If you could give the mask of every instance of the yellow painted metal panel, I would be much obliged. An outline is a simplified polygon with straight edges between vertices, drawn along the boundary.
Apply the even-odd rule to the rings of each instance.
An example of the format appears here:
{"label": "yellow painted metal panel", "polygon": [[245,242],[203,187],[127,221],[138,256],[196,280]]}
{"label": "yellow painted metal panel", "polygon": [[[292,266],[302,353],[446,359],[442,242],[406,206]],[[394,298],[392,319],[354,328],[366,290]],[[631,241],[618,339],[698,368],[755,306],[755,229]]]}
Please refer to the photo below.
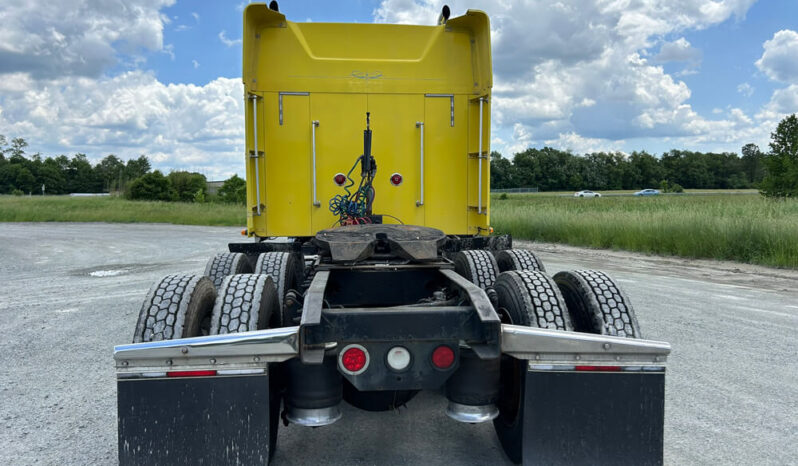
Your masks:
{"label": "yellow painted metal panel", "polygon": [[468,234],[466,200],[468,176],[467,169],[467,139],[468,135],[467,108],[467,96],[454,96],[454,126],[451,125],[451,101],[449,97],[425,97],[425,179],[426,225],[454,234]]}
{"label": "yellow painted metal panel", "polygon": [[[264,156],[247,160],[248,224],[251,234],[259,236],[308,236],[337,222],[328,209],[330,197],[344,192],[332,182],[335,173],[346,173],[361,153],[366,110],[373,112],[373,153],[377,162],[374,213],[393,215],[407,223],[437,227],[449,234],[486,234],[489,223],[489,162],[483,158],[482,195],[484,214],[477,214],[477,164],[478,114],[472,101],[481,95],[489,99],[492,82],[489,22],[484,12],[471,11],[440,26],[415,26],[371,24],[294,23],[262,4],[249,4],[244,14],[243,77],[246,93],[260,95],[257,133]],[[425,151],[424,206],[416,206],[421,191],[420,144],[421,132],[415,121],[424,121]],[[490,110],[485,104],[483,124],[483,154],[489,154]],[[311,146],[311,121],[319,120],[316,136],[316,177],[312,177]],[[254,141],[250,103],[247,107],[247,149],[251,150]],[[427,95],[432,94],[455,95],[455,126],[451,126],[449,99]],[[305,96],[283,96],[283,124],[279,124],[279,93],[309,93]],[[260,184],[261,203],[265,209],[262,216],[252,215],[258,200],[255,184]],[[390,174],[399,172],[405,181],[398,187],[390,185]],[[319,206],[313,206],[313,182]]]}
{"label": "yellow painted metal panel", "polygon": [[[388,214],[400,219],[404,224],[425,225],[424,205],[417,205],[420,193],[420,139],[421,129],[415,124],[424,120],[424,95],[369,94],[368,99],[368,106],[371,116],[373,135],[373,143],[372,152],[378,167],[377,174],[373,184],[376,193],[373,209],[374,214]],[[399,173],[403,178],[401,185],[395,186],[389,181],[393,173]],[[386,216],[383,223],[399,223],[394,219]]]}
{"label": "yellow painted metal panel", "polygon": [[[452,27],[376,24],[298,23],[286,21],[275,27],[253,27],[252,31],[245,29],[245,83],[253,88],[264,91],[304,89],[313,92],[373,92],[380,93],[403,92],[440,92],[473,93],[490,86],[485,76],[474,73],[470,31],[466,34],[457,33]],[[258,66],[251,63],[270,63],[278,66]],[[279,47],[268,46],[279,42]]]}
{"label": "yellow painted metal panel", "polygon": [[[366,94],[333,94],[315,93],[310,95],[311,119],[319,122],[316,132],[316,181],[318,206],[312,207],[312,218],[311,225],[314,232],[334,226],[338,219],[329,211],[329,201],[335,194],[343,194],[345,191],[334,183],[334,176],[338,173],[346,174],[363,151],[363,129],[365,129],[367,105]],[[359,181],[360,170],[356,167],[354,180]]]}
{"label": "yellow painted metal panel", "polygon": [[[262,236],[299,236],[312,234],[310,218],[311,205],[310,192],[310,133],[309,96],[283,95],[283,124],[279,123],[279,97],[277,93],[265,93],[259,103],[259,140],[264,154],[261,160],[260,173],[260,187],[265,208],[261,218],[254,218],[255,231]],[[254,183],[248,183],[248,205],[254,205],[252,194]],[[255,176],[251,169],[248,173],[248,180],[250,175]]]}

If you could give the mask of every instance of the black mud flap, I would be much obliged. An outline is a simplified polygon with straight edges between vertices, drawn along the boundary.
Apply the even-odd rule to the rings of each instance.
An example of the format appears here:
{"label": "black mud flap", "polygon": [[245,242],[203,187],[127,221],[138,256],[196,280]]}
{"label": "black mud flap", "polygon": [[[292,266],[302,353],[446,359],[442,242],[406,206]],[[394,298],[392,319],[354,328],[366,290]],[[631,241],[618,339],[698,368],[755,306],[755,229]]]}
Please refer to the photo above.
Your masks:
{"label": "black mud flap", "polygon": [[203,377],[175,377],[118,379],[118,454],[120,465],[220,465],[225,464],[266,465],[269,458],[269,378],[267,372],[254,375],[219,375]]}
{"label": "black mud flap", "polygon": [[524,465],[627,465],[658,465],[663,463],[664,394],[665,371],[625,371],[609,372],[587,371],[543,371],[529,370],[526,374],[522,457]]}

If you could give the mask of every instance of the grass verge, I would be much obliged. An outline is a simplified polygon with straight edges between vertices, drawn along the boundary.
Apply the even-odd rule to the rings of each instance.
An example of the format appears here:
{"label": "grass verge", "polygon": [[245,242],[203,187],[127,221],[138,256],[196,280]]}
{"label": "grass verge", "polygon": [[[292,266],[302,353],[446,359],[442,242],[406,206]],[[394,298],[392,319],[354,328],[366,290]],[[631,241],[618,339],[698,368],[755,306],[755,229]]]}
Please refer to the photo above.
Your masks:
{"label": "grass verge", "polygon": [[246,226],[246,213],[244,206],[218,203],[206,203],[202,204],[140,201],[131,201],[115,197],[26,196],[0,196],[0,221],[5,222],[102,222],[125,223],[164,223],[194,225],[227,226]]}
{"label": "grass verge", "polygon": [[619,249],[666,255],[727,260],[781,267],[798,268],[798,200],[779,201],[769,200],[757,195],[662,196],[645,198],[627,197],[605,197],[597,199],[562,198],[517,194],[503,200],[493,195],[491,221],[497,232],[512,234],[516,238],[601,248]]}

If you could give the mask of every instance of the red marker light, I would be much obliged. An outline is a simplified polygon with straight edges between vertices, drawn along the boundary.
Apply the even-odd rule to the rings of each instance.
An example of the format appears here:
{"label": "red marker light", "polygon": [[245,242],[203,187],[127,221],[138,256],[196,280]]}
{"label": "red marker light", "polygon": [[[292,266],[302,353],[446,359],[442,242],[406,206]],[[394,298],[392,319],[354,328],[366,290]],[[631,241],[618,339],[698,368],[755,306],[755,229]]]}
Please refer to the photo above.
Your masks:
{"label": "red marker light", "polygon": [[402,175],[398,173],[394,173],[390,178],[390,182],[395,186],[397,186],[401,184],[403,180],[403,179]]}
{"label": "red marker light", "polygon": [[195,370],[193,371],[170,371],[166,373],[167,377],[192,377],[211,376],[215,376],[218,372],[215,370]]}
{"label": "red marker light", "polygon": [[575,366],[574,369],[575,371],[598,372],[615,372],[623,370],[620,366]]}
{"label": "red marker light", "polygon": [[444,345],[440,345],[434,350],[432,354],[432,361],[433,365],[439,369],[446,369],[450,368],[453,364],[455,358],[453,350],[449,347]]}
{"label": "red marker light", "polygon": [[369,361],[368,353],[365,348],[359,345],[349,345],[340,353],[339,362],[342,368],[348,373],[355,375],[362,373],[367,368]]}
{"label": "red marker light", "polygon": [[339,186],[343,186],[346,181],[346,176],[341,173],[339,173],[334,176],[334,180],[335,184]]}

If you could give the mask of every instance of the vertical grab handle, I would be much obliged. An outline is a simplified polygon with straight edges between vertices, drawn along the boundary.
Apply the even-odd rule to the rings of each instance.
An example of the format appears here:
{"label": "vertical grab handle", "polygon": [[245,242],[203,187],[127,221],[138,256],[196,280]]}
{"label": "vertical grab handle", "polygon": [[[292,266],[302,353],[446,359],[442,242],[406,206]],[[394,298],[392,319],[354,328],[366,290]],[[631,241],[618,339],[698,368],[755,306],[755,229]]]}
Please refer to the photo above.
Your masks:
{"label": "vertical grab handle", "polygon": [[320,203],[317,197],[317,185],[316,162],[316,129],[319,125],[319,120],[313,120],[311,125],[312,135],[311,141],[312,145],[312,184],[313,206],[319,207]]}
{"label": "vertical grab handle", "polygon": [[420,129],[420,200],[415,201],[417,206],[424,206],[424,122],[416,122],[416,127]]}
{"label": "vertical grab handle", "polygon": [[253,151],[249,157],[254,159],[255,184],[256,202],[256,211],[257,215],[261,215],[260,189],[259,184],[259,165],[258,136],[257,113],[257,107],[258,96],[254,94],[250,94],[249,98],[252,102],[253,116]]}
{"label": "vertical grab handle", "polygon": [[482,176],[483,154],[482,156],[483,148],[483,108],[484,98],[480,97],[479,100],[479,125],[478,148],[477,160],[478,166],[478,205],[477,214],[483,214],[482,203],[482,182],[483,174]]}

